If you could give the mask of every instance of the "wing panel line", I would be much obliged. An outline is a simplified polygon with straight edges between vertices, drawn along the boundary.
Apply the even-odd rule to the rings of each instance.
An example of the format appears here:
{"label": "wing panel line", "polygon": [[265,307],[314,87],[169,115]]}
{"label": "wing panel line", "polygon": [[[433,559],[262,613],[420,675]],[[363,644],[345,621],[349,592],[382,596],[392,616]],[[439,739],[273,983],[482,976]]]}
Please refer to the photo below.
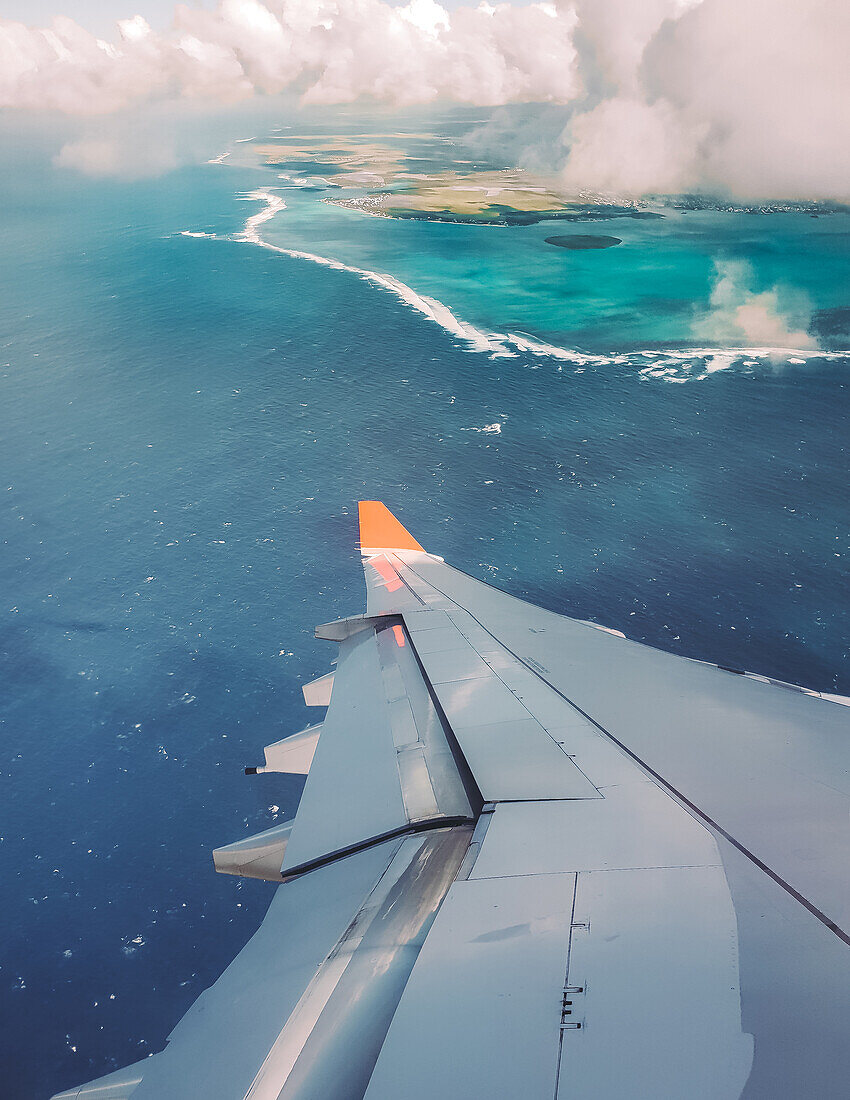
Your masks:
{"label": "wing panel line", "polygon": [[[702,810],[613,734],[565,694],[536,668],[494,635],[472,612],[463,606],[464,611],[491,637],[519,662],[547,685],[636,763],[672,796],[712,829],[724,838],[801,905],[813,916],[843,942],[850,947],[850,934],[840,926],[706,813]],[[403,566],[425,584],[429,586],[453,603],[456,603],[433,582],[422,577],[407,562]]]}

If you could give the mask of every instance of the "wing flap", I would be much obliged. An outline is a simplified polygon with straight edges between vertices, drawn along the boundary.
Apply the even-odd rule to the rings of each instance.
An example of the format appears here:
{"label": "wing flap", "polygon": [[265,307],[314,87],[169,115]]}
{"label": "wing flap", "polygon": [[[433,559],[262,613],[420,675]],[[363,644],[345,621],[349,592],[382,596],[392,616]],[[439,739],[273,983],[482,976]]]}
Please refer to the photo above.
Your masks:
{"label": "wing flap", "polygon": [[557,1100],[579,1097],[687,1097],[691,1100],[719,1100],[740,1097],[753,1062],[753,1038],[742,1031],[735,913],[722,867],[685,866],[578,873],[561,1032]]}
{"label": "wing flap", "polygon": [[341,641],[334,689],[297,814],[282,869],[286,873],[384,835],[430,821],[472,819],[472,809],[452,751],[448,733],[434,705],[401,620],[386,619]]}
{"label": "wing flap", "polygon": [[383,683],[375,633],[371,630],[358,633],[340,644],[336,683],[296,817],[284,868],[297,867],[407,825],[387,707],[374,704],[383,697]]}
{"label": "wing flap", "polygon": [[435,1100],[464,1100],[471,1097],[553,1097],[556,1085],[559,1009],[566,967],[576,879],[572,873],[547,876],[461,881],[453,884],[416,964],[379,1057],[366,1094],[366,1100]]}
{"label": "wing flap", "polygon": [[636,1096],[695,1097],[705,1100],[739,1097],[752,1063],[752,1038],[742,1031],[735,914],[720,856],[711,834],[631,764],[634,776],[604,799],[500,803],[480,821],[462,873],[451,889],[414,968],[367,1090],[366,1099],[463,1100],[467,1096],[602,1097]]}

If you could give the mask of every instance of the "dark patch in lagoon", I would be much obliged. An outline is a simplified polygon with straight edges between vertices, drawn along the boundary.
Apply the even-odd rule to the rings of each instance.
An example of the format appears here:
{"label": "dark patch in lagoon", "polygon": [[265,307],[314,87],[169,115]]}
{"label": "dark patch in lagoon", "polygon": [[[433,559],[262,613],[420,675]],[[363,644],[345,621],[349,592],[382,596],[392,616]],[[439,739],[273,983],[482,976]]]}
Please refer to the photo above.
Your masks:
{"label": "dark patch in lagoon", "polygon": [[612,236],[580,235],[570,235],[554,236],[545,239],[545,243],[570,250],[582,250],[605,249],[622,243],[621,239]]}

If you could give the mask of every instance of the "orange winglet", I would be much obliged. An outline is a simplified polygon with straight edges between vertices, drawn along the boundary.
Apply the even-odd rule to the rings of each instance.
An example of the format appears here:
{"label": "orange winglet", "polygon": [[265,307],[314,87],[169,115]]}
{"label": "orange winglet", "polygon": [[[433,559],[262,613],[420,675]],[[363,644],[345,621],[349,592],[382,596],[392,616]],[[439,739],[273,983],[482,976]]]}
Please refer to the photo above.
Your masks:
{"label": "orange winglet", "polygon": [[382,502],[374,501],[359,501],[360,544],[361,549],[382,549],[424,551],[424,549],[401,524]]}

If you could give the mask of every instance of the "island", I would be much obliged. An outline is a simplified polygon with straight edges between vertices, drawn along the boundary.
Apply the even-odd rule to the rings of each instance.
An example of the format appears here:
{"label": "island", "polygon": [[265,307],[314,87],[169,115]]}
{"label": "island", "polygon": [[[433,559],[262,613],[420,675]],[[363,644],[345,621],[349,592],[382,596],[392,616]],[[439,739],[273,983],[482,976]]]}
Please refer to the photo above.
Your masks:
{"label": "island", "polygon": [[[252,151],[269,167],[281,169],[280,178],[301,189],[336,192],[322,200],[328,204],[379,217],[498,226],[528,226],[543,221],[583,222],[616,218],[656,219],[664,216],[634,200],[613,201],[600,195],[564,195],[556,178],[537,175],[516,167],[493,168],[454,158],[445,150],[452,167],[435,167],[432,134],[404,134],[407,144],[413,139],[416,150],[413,154],[398,146],[400,134],[292,135],[275,139],[268,138],[252,144]],[[620,241],[614,238],[585,238],[589,240],[606,240],[609,244],[563,244],[568,248],[606,247]]]}
{"label": "island", "polygon": [[584,235],[576,234],[555,236],[545,238],[545,243],[569,250],[592,250],[605,249],[622,243],[621,239],[613,236],[597,235]]}

